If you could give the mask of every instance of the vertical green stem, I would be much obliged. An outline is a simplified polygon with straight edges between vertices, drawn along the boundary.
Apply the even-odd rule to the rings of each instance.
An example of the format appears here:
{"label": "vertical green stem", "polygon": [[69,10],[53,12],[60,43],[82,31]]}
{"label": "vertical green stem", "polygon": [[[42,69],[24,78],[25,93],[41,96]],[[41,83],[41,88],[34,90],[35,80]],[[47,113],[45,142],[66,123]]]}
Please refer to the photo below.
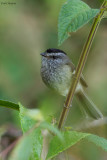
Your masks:
{"label": "vertical green stem", "polygon": [[107,1],[104,1],[100,9],[100,13],[95,17],[92,27],[87,40],[83,48],[78,64],[76,70],[71,86],[69,92],[67,96],[63,110],[61,114],[58,126],[59,129],[61,129],[67,117],[69,111],[69,107],[72,103],[73,98],[74,96],[75,90],[79,80],[85,64],[86,62],[87,57],[93,41],[95,35],[97,30],[102,18],[103,18],[104,11],[107,9]]}

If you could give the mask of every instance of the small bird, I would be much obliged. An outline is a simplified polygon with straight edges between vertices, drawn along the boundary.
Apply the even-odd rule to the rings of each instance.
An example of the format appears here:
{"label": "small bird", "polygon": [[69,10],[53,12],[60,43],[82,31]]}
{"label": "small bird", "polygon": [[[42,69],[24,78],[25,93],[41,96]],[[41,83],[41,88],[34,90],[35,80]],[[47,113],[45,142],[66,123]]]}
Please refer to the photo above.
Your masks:
{"label": "small bird", "polygon": [[[45,52],[41,53],[42,59],[41,70],[41,74],[43,82],[50,88],[54,89],[55,91],[59,92],[59,94],[63,96],[67,96],[71,83],[72,78],[75,73],[75,67],[71,60],[70,59],[65,52],[59,49],[58,49],[50,48],[52,49],[47,49]],[[82,104],[83,108],[85,114],[90,116],[91,117],[95,119],[103,118],[103,116],[99,109],[96,106],[88,97],[85,92],[83,88],[88,86],[85,80],[84,79],[83,75],[82,75],[78,84],[75,91],[75,94]]]}

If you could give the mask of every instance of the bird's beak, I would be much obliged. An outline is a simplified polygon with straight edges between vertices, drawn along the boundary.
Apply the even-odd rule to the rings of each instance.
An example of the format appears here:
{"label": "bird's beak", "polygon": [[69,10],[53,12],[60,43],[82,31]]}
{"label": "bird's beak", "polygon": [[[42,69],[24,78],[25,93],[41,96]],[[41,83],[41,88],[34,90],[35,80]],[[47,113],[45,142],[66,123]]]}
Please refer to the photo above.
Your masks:
{"label": "bird's beak", "polygon": [[39,55],[46,57],[46,53],[44,52]]}

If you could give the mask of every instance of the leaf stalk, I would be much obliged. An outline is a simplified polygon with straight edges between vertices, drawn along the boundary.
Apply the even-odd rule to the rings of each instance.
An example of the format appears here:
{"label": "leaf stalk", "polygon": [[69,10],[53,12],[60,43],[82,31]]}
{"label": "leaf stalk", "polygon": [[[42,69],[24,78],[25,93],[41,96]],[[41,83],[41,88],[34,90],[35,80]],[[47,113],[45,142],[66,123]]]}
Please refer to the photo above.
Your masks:
{"label": "leaf stalk", "polygon": [[0,107],[4,107],[13,109],[19,111],[19,105],[15,103],[9,101],[1,100],[0,101]]}

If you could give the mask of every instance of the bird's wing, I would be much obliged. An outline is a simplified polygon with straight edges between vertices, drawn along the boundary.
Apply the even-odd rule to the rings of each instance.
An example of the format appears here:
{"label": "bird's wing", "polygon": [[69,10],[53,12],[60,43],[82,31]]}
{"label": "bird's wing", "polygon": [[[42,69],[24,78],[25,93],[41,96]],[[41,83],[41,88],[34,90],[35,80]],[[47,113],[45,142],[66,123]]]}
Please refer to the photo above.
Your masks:
{"label": "bird's wing", "polygon": [[75,72],[75,66],[71,61],[67,61],[66,65],[69,65],[71,68],[72,73]]}
{"label": "bird's wing", "polygon": [[[82,86],[87,88],[88,86],[88,85],[85,80],[83,75],[81,75],[80,80],[80,82]],[[75,74],[75,69],[76,69],[74,64],[70,61],[66,63],[68,64],[66,65],[70,65],[71,67],[72,74],[74,72]]]}

